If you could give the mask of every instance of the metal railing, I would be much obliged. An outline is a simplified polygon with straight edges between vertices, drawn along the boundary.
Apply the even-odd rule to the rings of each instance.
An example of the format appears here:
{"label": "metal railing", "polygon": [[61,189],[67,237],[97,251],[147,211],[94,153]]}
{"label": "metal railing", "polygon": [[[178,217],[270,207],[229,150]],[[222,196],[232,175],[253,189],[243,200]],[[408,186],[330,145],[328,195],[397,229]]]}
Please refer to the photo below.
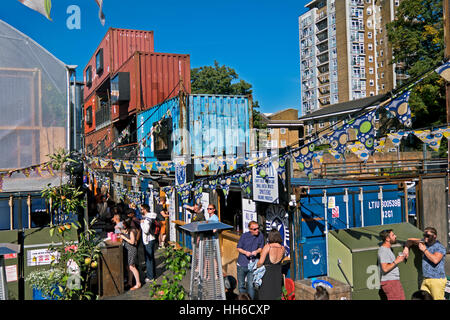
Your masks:
{"label": "metal railing", "polygon": [[377,161],[374,163],[354,162],[324,163],[318,168],[314,168],[314,173],[320,176],[325,177],[359,176],[369,175],[372,176],[380,176],[411,175],[429,173],[437,173],[446,172],[448,167],[448,160],[445,158],[437,158],[433,159],[419,159],[397,160],[387,160]]}

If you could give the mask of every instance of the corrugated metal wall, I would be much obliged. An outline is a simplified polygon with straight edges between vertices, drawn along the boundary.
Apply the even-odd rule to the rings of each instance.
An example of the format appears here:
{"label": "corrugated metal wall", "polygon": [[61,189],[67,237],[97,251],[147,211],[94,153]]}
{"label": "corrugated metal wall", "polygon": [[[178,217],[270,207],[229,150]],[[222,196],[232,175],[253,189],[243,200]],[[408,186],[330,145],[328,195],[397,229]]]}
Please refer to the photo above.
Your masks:
{"label": "corrugated metal wall", "polygon": [[[89,66],[91,66],[92,74],[92,84],[90,87],[86,86],[84,92],[84,100],[88,99],[93,92],[104,82],[109,75],[116,72],[122,65],[126,61],[137,51],[154,52],[154,38],[153,31],[147,31],[110,28],[107,32],[87,64],[83,72],[84,76],[84,80],[86,83],[86,71]],[[103,49],[103,71],[97,75],[96,68],[96,55],[100,49]]]}
{"label": "corrugated metal wall", "polygon": [[[179,101],[178,97],[169,100],[146,111],[139,113],[137,117],[138,135],[138,141],[140,141],[140,155],[145,157],[146,161],[157,161],[150,146],[143,147],[142,141],[149,133],[154,122],[161,119],[168,109],[173,109],[172,114],[173,130],[174,156],[181,156],[181,137],[189,136],[188,149],[192,156],[200,158],[195,160],[195,172],[201,172],[200,157],[216,157],[225,155],[243,157],[250,152],[250,122],[251,106],[247,96],[201,95],[193,94],[188,96],[188,132],[180,131],[181,123]],[[211,165],[210,172],[218,169]]]}

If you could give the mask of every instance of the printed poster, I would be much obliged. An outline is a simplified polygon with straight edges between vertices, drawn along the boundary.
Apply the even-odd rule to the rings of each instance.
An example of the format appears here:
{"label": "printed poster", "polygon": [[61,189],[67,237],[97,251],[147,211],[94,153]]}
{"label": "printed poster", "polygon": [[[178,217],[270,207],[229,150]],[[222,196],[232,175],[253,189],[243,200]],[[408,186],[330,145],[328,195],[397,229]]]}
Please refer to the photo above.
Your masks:
{"label": "printed poster", "polygon": [[242,229],[244,233],[249,231],[248,227],[248,223],[251,221],[257,221],[256,203],[252,200],[243,198],[242,201]]}
{"label": "printed poster", "polygon": [[[272,162],[270,162],[258,168],[258,171],[255,166],[253,169],[253,200],[258,201],[272,203],[279,203],[278,194],[278,174]],[[264,171],[264,176],[259,175]]]}

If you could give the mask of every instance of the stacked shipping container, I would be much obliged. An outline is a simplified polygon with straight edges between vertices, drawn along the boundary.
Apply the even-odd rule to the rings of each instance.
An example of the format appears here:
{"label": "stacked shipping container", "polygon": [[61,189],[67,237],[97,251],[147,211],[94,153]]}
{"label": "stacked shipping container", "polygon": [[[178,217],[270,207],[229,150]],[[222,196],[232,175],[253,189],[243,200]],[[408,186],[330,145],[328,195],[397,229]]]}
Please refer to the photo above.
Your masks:
{"label": "stacked shipping container", "polygon": [[145,31],[124,29],[110,28],[104,37],[93,55],[84,70],[84,81],[86,85],[84,91],[84,100],[87,100],[90,96],[110,75],[114,73],[132,56],[135,51],[154,52],[154,40],[153,31]]}
{"label": "stacked shipping container", "polygon": [[183,54],[155,53],[153,31],[145,31],[110,28],[86,66],[84,70],[84,75],[86,87],[84,91],[84,119],[86,140],[85,147],[95,148],[100,142],[95,139],[103,138],[101,134],[93,134],[106,128],[112,133],[115,129],[115,122],[124,120],[118,127],[122,129],[131,124],[131,119],[136,112],[145,110],[177,95],[181,89],[190,93],[190,56]]}
{"label": "stacked shipping container", "polygon": [[122,95],[120,91],[129,89],[129,99],[116,98],[117,102],[112,105],[112,121],[120,119],[120,115],[124,116],[149,109],[158,104],[177,95],[182,87],[179,80],[182,80],[185,91],[190,93],[190,56],[180,54],[135,52],[117,71],[112,77],[112,82],[115,83],[116,77],[120,76],[124,73],[128,73],[129,77],[129,88],[120,88],[120,84],[110,90],[118,97]]}

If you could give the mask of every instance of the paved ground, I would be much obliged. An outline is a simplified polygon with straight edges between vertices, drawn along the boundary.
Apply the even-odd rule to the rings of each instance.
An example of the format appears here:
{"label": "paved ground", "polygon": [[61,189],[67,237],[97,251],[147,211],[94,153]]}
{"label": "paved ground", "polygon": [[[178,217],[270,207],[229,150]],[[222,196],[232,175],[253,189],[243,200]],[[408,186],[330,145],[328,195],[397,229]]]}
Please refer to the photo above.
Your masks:
{"label": "paved ground", "polygon": [[[121,295],[113,297],[105,297],[99,299],[101,300],[151,300],[149,294],[150,288],[149,284],[146,284],[143,280],[145,277],[143,271],[146,265],[141,265],[140,272],[143,286],[139,289],[132,291],[128,290]],[[164,260],[162,254],[162,250],[157,250],[155,256],[156,263],[156,267],[157,283],[161,283],[163,276],[168,274],[168,270],[165,270],[165,265]],[[189,293],[190,281],[190,271],[189,269],[182,282],[182,284],[185,289],[187,293]]]}

